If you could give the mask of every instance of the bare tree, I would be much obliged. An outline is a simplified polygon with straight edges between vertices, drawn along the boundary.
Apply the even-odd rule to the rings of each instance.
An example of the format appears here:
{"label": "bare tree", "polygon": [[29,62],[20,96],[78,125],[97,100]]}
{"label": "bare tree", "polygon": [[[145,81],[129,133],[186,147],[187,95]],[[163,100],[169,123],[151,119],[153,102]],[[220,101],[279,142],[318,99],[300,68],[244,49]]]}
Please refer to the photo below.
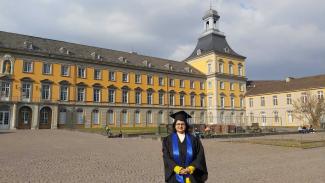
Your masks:
{"label": "bare tree", "polygon": [[306,92],[304,93],[303,93],[302,97],[294,101],[293,100],[294,113],[295,117],[301,120],[307,119],[310,125],[312,125],[316,127],[320,127],[321,116],[325,115],[325,102],[323,97],[320,97],[316,95],[312,95],[311,92]]}

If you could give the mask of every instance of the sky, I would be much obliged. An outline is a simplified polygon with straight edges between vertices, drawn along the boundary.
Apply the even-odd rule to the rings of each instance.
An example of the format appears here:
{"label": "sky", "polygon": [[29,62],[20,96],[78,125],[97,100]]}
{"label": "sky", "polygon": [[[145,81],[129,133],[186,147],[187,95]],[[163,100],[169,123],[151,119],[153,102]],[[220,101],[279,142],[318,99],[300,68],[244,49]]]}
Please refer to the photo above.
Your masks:
{"label": "sky", "polygon": [[[157,57],[181,61],[188,57],[195,48],[197,40],[203,31],[202,15],[210,8],[210,0],[126,0],[120,1],[110,0],[0,0],[0,30],[5,31],[70,42],[124,51]],[[212,8],[216,9],[220,16],[220,30],[225,33],[229,45],[238,53],[247,57],[246,61],[246,73],[249,80],[283,80],[287,77],[300,77],[325,74],[325,11],[325,0],[212,0]]]}

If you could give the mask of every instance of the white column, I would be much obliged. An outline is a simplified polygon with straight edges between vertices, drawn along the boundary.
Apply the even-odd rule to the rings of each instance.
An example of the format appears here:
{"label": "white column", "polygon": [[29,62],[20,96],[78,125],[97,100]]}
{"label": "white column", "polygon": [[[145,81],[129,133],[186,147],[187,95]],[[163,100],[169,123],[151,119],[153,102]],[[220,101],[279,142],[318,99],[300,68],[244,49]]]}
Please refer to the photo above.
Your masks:
{"label": "white column", "polygon": [[58,113],[59,115],[58,110],[58,106],[52,106],[52,117],[51,121],[52,119],[51,124],[51,129],[57,129],[58,119]]}
{"label": "white column", "polygon": [[10,127],[8,128],[13,129],[15,129],[16,120],[17,112],[17,104],[14,104],[12,108],[12,110],[10,114],[11,122],[10,123]]}
{"label": "white column", "polygon": [[39,107],[40,106],[36,105],[32,107],[32,111],[33,109],[32,114],[31,129],[38,129],[39,115]]}

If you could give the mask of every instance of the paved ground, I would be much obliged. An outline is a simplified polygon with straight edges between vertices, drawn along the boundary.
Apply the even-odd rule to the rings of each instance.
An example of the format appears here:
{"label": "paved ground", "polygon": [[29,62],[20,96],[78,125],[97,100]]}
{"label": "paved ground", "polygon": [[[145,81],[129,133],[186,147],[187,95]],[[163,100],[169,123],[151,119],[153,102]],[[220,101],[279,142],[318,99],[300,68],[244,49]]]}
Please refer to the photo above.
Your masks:
{"label": "paved ground", "polygon": [[[101,135],[61,130],[23,130],[10,133],[0,133],[0,182],[80,182],[143,183],[156,183],[163,182],[163,167],[160,141],[148,139],[108,139]],[[325,183],[325,148],[317,148],[304,150],[300,149],[248,144],[226,142],[216,139],[202,140],[205,148],[209,175],[209,183],[228,183],[283,182],[302,182]],[[303,138],[314,138],[316,134],[307,134]],[[299,135],[286,136],[286,138],[302,138]]]}

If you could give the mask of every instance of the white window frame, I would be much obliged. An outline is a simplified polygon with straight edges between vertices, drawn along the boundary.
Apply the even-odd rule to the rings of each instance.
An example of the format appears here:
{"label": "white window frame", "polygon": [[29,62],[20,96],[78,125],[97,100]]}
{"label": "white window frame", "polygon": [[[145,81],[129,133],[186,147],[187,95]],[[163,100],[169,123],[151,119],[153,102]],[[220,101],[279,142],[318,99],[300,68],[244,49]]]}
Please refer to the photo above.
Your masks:
{"label": "white window frame", "polygon": [[77,124],[83,124],[84,122],[84,112],[81,108],[81,110],[77,110]]}
{"label": "white window frame", "polygon": [[231,96],[231,109],[234,109],[235,107],[235,97],[233,96]]}
{"label": "white window frame", "polygon": [[97,125],[99,125],[100,118],[99,120],[100,116],[100,111],[96,109],[97,110],[93,110],[92,113],[92,124]]}
{"label": "white window frame", "polygon": [[185,86],[185,81],[181,79],[180,80],[180,88],[184,88]]}
{"label": "white window frame", "polygon": [[129,91],[127,90],[122,90],[122,103],[127,104],[129,100],[128,97],[129,99],[128,94],[129,96]]}
{"label": "white window frame", "polygon": [[[50,100],[51,98],[51,86],[52,85],[48,84],[43,83],[41,86],[41,99],[44,100]],[[44,90],[47,89],[49,90]]]}
{"label": "white window frame", "polygon": [[[32,85],[33,87],[32,83],[27,82],[23,82],[22,85],[21,95],[23,100],[30,100],[32,95],[32,87],[33,89]],[[24,93],[28,94],[28,96],[24,95]],[[25,86],[29,86],[30,87],[25,87]]]}
{"label": "white window frame", "polygon": [[137,104],[141,104],[142,103],[141,98],[142,98],[141,95],[141,91],[136,91],[135,94],[135,103]]}
{"label": "white window frame", "polygon": [[141,118],[140,120],[141,115],[140,111],[136,110],[134,114],[134,120],[135,124],[140,124]]}
{"label": "white window frame", "polygon": [[0,96],[2,100],[8,100],[11,95],[11,83],[6,81],[0,81]]}
{"label": "white window frame", "polygon": [[61,65],[61,76],[65,76],[66,77],[70,76],[70,66],[68,65]]}
{"label": "white window frame", "polygon": [[180,94],[180,106],[185,106],[185,95],[184,94]]}
{"label": "white window frame", "polygon": [[287,100],[287,105],[292,105],[292,96],[291,98],[292,95],[291,94],[287,94],[286,98]]}
{"label": "white window frame", "polygon": [[229,64],[229,74],[232,75],[234,74],[233,64]]}
{"label": "white window frame", "polygon": [[[86,92],[86,88],[84,87],[77,87],[77,101],[80,102],[84,102],[85,100]],[[83,90],[81,93],[81,88]]]}
{"label": "white window frame", "polygon": [[205,96],[200,96],[200,107],[205,107]]}
{"label": "white window frame", "polygon": [[116,72],[114,71],[109,71],[109,80],[112,81],[116,81]]}
{"label": "white window frame", "polygon": [[114,111],[112,110],[108,110],[107,113],[107,118],[108,124],[110,124],[111,125],[115,123],[114,120]]}
{"label": "white window frame", "polygon": [[67,85],[61,85],[60,88],[60,100],[63,101],[68,101],[69,97],[69,86]]}
{"label": "white window frame", "polygon": [[147,92],[147,103],[148,105],[152,105],[153,103],[153,93],[151,92]]}
{"label": "white window frame", "polygon": [[97,102],[95,103],[101,102],[101,89],[99,88],[93,88],[93,102]]}
{"label": "white window frame", "polygon": [[86,78],[86,67],[84,67],[78,66],[77,71],[78,71],[77,75],[78,73],[78,78]]}
{"label": "white window frame", "polygon": [[129,74],[127,73],[122,73],[122,82],[129,82]]}
{"label": "white window frame", "polygon": [[323,91],[317,91],[317,96],[319,100],[324,98],[323,93]]}
{"label": "white window frame", "polygon": [[147,124],[152,124],[152,111],[147,111],[146,116],[146,120]]}
{"label": "white window frame", "polygon": [[164,105],[164,93],[160,92],[159,93],[159,105]]}
{"label": "white window frame", "polygon": [[205,89],[205,83],[201,81],[200,84],[200,89],[203,90]]}
{"label": "white window frame", "polygon": [[225,63],[221,62],[217,65],[219,66],[219,71],[220,73],[224,73],[224,64]]}
{"label": "white window frame", "polygon": [[195,95],[191,95],[190,98],[190,102],[192,107],[195,107]]}
{"label": "white window frame", "polygon": [[122,116],[121,122],[124,124],[128,124],[128,111],[127,110],[123,110],[122,112],[121,110],[121,115],[122,113],[121,118]]}
{"label": "white window frame", "polygon": [[115,93],[116,93],[115,89],[108,89],[108,102],[111,103],[115,103]]}
{"label": "white window frame", "polygon": [[265,105],[265,97],[263,96],[264,97],[260,97],[261,102],[260,100],[261,103],[259,104],[264,107]]}
{"label": "white window frame", "polygon": [[225,108],[225,98],[226,97],[222,96],[220,98],[220,104],[221,108]]}
{"label": "white window frame", "polygon": [[173,93],[169,93],[169,104],[173,106],[175,105],[175,94]]}
{"label": "white window frame", "polygon": [[253,98],[249,98],[249,107],[254,107],[254,99]]}
{"label": "white window frame", "polygon": [[153,76],[151,75],[147,75],[147,85],[153,85]]}
{"label": "white window frame", "polygon": [[164,86],[164,78],[163,77],[159,77],[159,86]]}
{"label": "white window frame", "polygon": [[175,80],[171,78],[169,80],[169,86],[174,87],[175,85]]}
{"label": "white window frame", "polygon": [[278,97],[277,96],[273,96],[273,105],[276,106],[278,105]]}
{"label": "white window frame", "polygon": [[141,84],[141,74],[135,74],[135,83],[137,84]]}
{"label": "white window frame", "polygon": [[26,73],[32,73],[33,71],[33,62],[31,61],[23,61],[23,72]]}
{"label": "white window frame", "polygon": [[220,89],[225,89],[225,83],[222,81],[220,81]]}
{"label": "white window frame", "polygon": [[102,78],[102,74],[101,69],[94,69],[94,80],[101,80]]}
{"label": "white window frame", "polygon": [[234,91],[234,83],[232,82],[230,82],[230,90],[233,91]]}
{"label": "white window frame", "polygon": [[190,81],[190,88],[193,89],[195,88],[195,81],[191,80]]}
{"label": "white window frame", "polygon": [[49,63],[43,63],[42,72],[44,75],[51,75],[52,73],[52,69],[53,65]]}

